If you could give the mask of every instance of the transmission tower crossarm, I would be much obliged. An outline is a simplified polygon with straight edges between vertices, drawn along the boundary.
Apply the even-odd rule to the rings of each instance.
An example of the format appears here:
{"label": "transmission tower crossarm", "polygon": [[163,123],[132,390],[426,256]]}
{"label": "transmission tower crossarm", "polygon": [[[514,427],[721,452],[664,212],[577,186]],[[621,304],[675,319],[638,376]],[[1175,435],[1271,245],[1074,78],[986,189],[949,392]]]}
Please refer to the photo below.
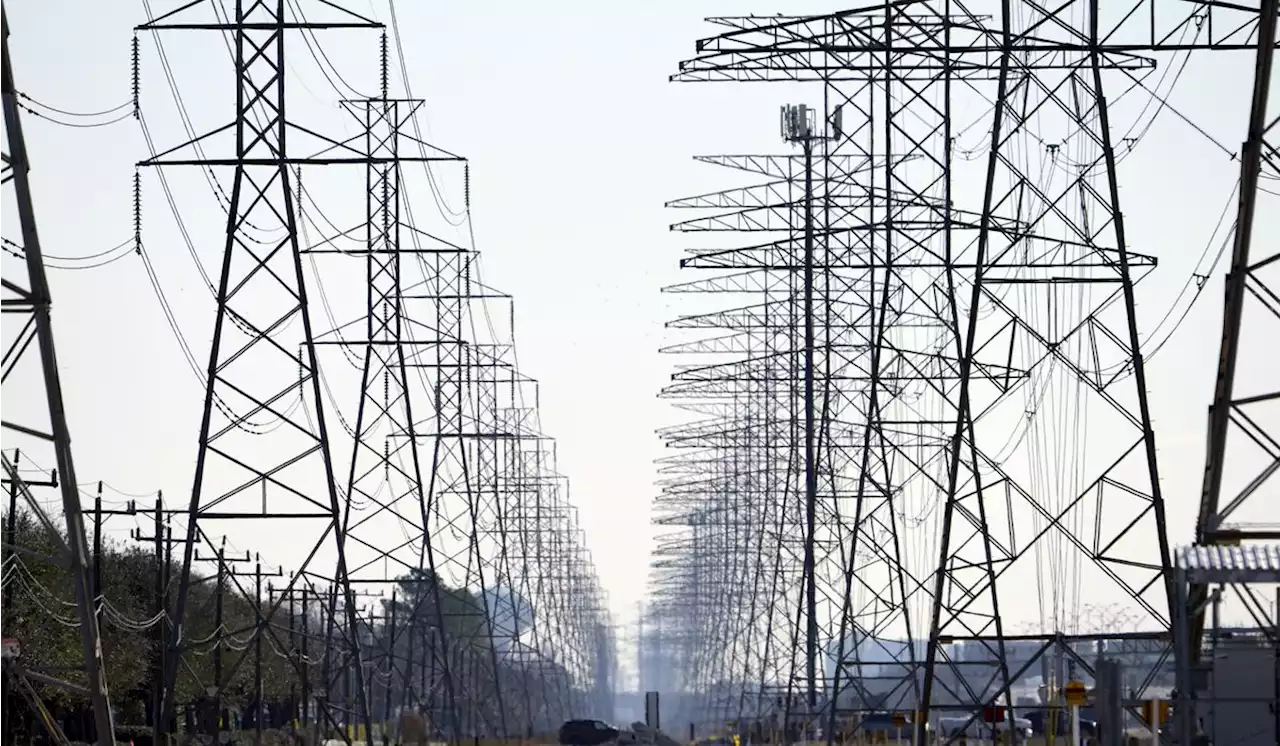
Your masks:
{"label": "transmission tower crossarm", "polygon": [[[987,17],[970,14],[945,16],[913,1],[812,16],[712,18],[708,20],[732,30],[698,41],[696,57],[682,62],[671,80],[681,82],[767,81],[771,80],[840,81],[873,81],[883,78],[877,55],[892,53],[898,58],[896,75],[905,80],[929,80],[946,71],[957,79],[993,79],[993,60],[1007,46],[1022,56],[1021,69],[1073,71],[1090,65],[1095,53],[1104,68],[1138,70],[1155,68],[1155,59],[1138,56],[1142,53],[1206,50],[1247,52],[1258,48],[1262,14],[1267,0],[1248,2],[1137,0],[1093,38],[1073,27],[1076,15],[1090,13],[1090,0],[1066,0],[1045,13],[1044,22],[1032,25],[1027,33],[1015,34],[1005,45]],[[875,14],[896,6],[891,25]]]}
{"label": "transmission tower crossarm", "polygon": [[[317,4],[337,13],[332,20],[308,21],[300,13],[296,13],[297,21],[289,22],[283,20],[286,0],[275,0],[280,21],[254,22],[206,22],[186,19],[193,9],[203,6],[212,6],[221,0],[192,0],[176,8],[135,27],[134,31],[189,30],[213,30],[234,32],[240,30],[274,31],[278,29],[295,30],[384,29],[386,25],[339,6],[330,0],[317,0]],[[270,6],[272,0],[257,0],[254,5]],[[239,11],[242,0],[237,0],[236,4]]]}
{"label": "transmission tower crossarm", "polygon": [[[47,438],[53,442],[60,482],[59,486],[66,525],[66,556],[75,589],[86,676],[96,731],[96,741],[103,746],[113,746],[115,741],[113,717],[104,667],[98,618],[89,579],[89,552],[58,369],[50,314],[51,298],[44,267],[29,178],[29,165],[9,50],[9,31],[6,12],[0,7],[0,34],[3,46],[2,94],[10,173],[15,192],[29,284],[26,291],[6,280],[5,288],[20,296],[19,310],[28,311],[34,318],[50,425]],[[9,476],[17,482],[20,478],[15,468]]]}

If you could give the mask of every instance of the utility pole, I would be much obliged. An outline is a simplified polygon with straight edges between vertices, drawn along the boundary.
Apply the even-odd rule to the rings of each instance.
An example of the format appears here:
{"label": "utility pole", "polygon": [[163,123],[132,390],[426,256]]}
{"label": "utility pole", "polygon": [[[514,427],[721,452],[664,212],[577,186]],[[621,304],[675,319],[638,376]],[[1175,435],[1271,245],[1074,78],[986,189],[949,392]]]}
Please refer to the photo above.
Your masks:
{"label": "utility pole", "polygon": [[[300,655],[298,669],[304,672],[302,679],[302,687],[303,697],[302,701],[303,713],[305,713],[306,702],[307,682],[309,678],[310,672],[305,661],[305,654],[299,651],[299,644],[296,634],[296,612],[294,604],[294,597],[291,589],[288,596],[289,610],[290,655]],[[290,725],[300,719],[299,710],[299,702],[294,683],[290,682]],[[302,647],[305,652],[305,611],[304,613]]]}
{"label": "utility pole", "polygon": [[[333,648],[333,629],[337,615],[337,596],[335,588],[330,585],[325,596],[316,599],[320,601],[324,623],[324,641],[322,675],[324,711],[332,713],[333,705],[333,676],[332,672],[333,662],[332,654]],[[342,723],[334,723],[335,727],[339,725],[345,729],[346,723],[344,712]]]}
{"label": "utility pole", "polygon": [[[336,585],[330,585],[323,593],[312,590],[303,590],[303,600],[313,596],[321,605],[321,616],[325,623],[323,660],[321,676],[324,690],[319,699],[324,703],[319,712],[328,713],[334,727],[338,727],[337,718],[331,718],[334,712],[341,714],[343,729],[351,725],[352,704],[350,700],[350,679],[353,675],[363,680],[363,673],[350,670],[352,666],[358,666],[361,657],[353,655],[353,649],[338,650],[334,642],[347,639],[336,635],[338,622],[345,618],[358,618],[357,600],[382,598],[382,593],[354,592],[342,595]],[[343,704],[335,710],[333,703],[335,684],[343,697]],[[360,714],[369,712],[367,699],[361,698],[358,703],[361,707]],[[304,605],[304,644],[310,635],[306,631],[307,613]],[[358,645],[359,641],[353,638],[349,644]],[[340,652],[346,654],[346,661],[339,657]],[[359,630],[358,624],[351,632],[356,634]],[[360,692],[362,685],[358,680],[356,687]],[[361,724],[372,725],[362,720]]]}
{"label": "utility pole", "polygon": [[[302,626],[300,655],[303,660],[308,659],[310,650],[309,645],[311,636],[309,600],[313,597],[319,599],[320,595],[310,588],[294,588],[292,594],[300,594],[301,606],[301,620]],[[311,697],[312,699],[310,668],[303,668],[307,672],[302,681],[302,711],[301,718],[304,729],[310,722]],[[324,676],[323,680],[327,682],[327,649],[325,656],[326,666],[322,672]]]}
{"label": "utility pole", "polygon": [[[365,694],[369,701],[371,713],[376,715],[380,704],[376,687],[376,679],[375,674],[382,666],[385,660],[388,664],[388,682],[384,688],[384,692],[381,703],[383,711],[382,722],[386,722],[389,718],[391,681],[390,676],[395,670],[389,663],[389,649],[385,646],[391,641],[387,638],[385,629],[380,637],[377,626],[380,621],[389,622],[390,614],[378,615],[375,609],[371,607],[368,613],[369,645],[380,652],[378,656],[370,656],[367,660],[369,667],[369,674],[366,678],[368,690]],[[385,743],[386,733],[381,734]]]}
{"label": "utility pole", "polygon": [[[386,723],[391,721],[391,711],[394,689],[396,685],[397,661],[400,660],[396,647],[398,636],[403,630],[398,625],[397,613],[398,601],[398,593],[393,589],[390,604],[385,606],[386,613],[378,615],[371,610],[369,616],[369,626],[374,643],[381,639],[381,661],[374,661],[374,669],[380,668],[385,662],[388,677],[382,702],[382,721]],[[400,672],[400,698],[403,708],[407,698],[407,693],[411,683],[413,639],[410,633],[408,643],[410,652],[404,660],[407,664]],[[386,624],[380,636],[377,626],[380,621]],[[383,732],[384,745],[388,742],[389,733]],[[370,697],[371,703],[376,703],[376,699],[371,690]]]}
{"label": "utility pole", "polygon": [[[155,569],[153,584],[153,615],[162,621],[156,625],[156,651],[152,679],[153,685],[152,698],[153,740],[158,746],[169,733],[172,719],[162,717],[163,677],[164,667],[171,653],[167,646],[169,617],[168,589],[171,582],[172,547],[175,542],[168,521],[173,514],[180,511],[166,510],[163,506],[163,492],[158,490],[152,513],[153,519],[152,534],[148,536],[136,529],[131,536],[136,541],[152,544]],[[184,542],[184,538],[175,541]]]}
{"label": "utility pole", "polygon": [[99,480],[92,513],[94,520],[93,576],[92,588],[96,606],[95,612],[100,612],[104,594],[102,543],[104,517],[115,515],[126,515],[133,516],[137,514],[136,503],[132,500],[128,501],[126,510],[119,510],[103,509],[102,501],[103,482]]}
{"label": "utility pole", "polygon": [[[7,568],[13,560],[18,544],[18,485],[25,484],[30,488],[56,488],[58,484],[58,472],[51,471],[47,480],[18,480],[11,476],[4,481],[9,485],[9,512],[5,514],[4,564],[0,568]],[[10,690],[8,673],[0,670],[0,746],[14,746],[18,735],[9,724],[9,700]],[[0,630],[3,634],[14,621],[13,614],[13,583],[4,586],[3,608],[0,612],[0,622],[5,625]],[[22,462],[22,452],[14,449],[13,460],[14,471]]]}
{"label": "utility pole", "polygon": [[[157,547],[156,554],[157,569],[155,602],[158,613],[167,616],[169,607],[169,596],[168,591],[171,579],[172,553],[172,532],[166,520],[162,544],[159,521],[157,519],[155,540],[161,545]],[[171,732],[171,723],[163,721],[163,710],[157,707],[153,735],[163,735]],[[159,649],[161,673],[170,653],[167,645],[162,643]],[[162,497],[157,497],[157,505],[162,504]],[[167,631],[163,625],[159,629]],[[157,683],[163,682],[162,677]]]}
{"label": "utility pole", "polygon": [[93,576],[92,591],[95,614],[100,614],[101,608],[103,588],[102,575],[102,525],[103,521],[102,506],[102,495],[103,483],[99,480],[94,506],[94,535],[93,558]]}
{"label": "utility pole", "polygon": [[[287,605],[289,644],[289,657],[296,660],[295,670],[299,673],[299,681],[290,682],[289,695],[291,706],[290,723],[297,721],[304,731],[310,722],[312,667],[310,663],[310,614],[309,599],[314,598],[321,599],[327,594],[322,594],[309,587],[296,586],[292,588],[285,587],[278,590],[281,605]],[[276,605],[276,591],[269,584],[268,597],[273,609]],[[277,570],[276,577],[285,577],[283,570]],[[300,682],[300,693],[297,687]]]}
{"label": "utility pole", "polygon": [[[378,636],[378,622],[385,622],[383,636],[383,659],[387,667],[387,690],[383,699],[383,723],[389,723],[392,718],[392,692],[396,686],[396,647],[397,635],[396,620],[397,594],[393,589],[392,594],[392,601],[387,608],[387,613],[381,615],[369,614],[369,627],[376,640]],[[384,746],[387,742],[388,734],[383,732]]]}
{"label": "utility pole", "polygon": [[[415,673],[414,667],[417,651],[418,636],[415,632],[418,625],[417,615],[411,611],[408,618],[404,623],[405,629],[403,633],[407,636],[407,649],[404,662],[405,667],[400,699],[400,707],[402,711],[406,709],[409,703],[413,698],[411,694],[413,689]],[[396,605],[396,597],[393,591],[393,606]]]}
{"label": "utility pole", "polygon": [[[162,495],[158,495],[156,501],[154,532],[154,539],[156,543],[155,556],[157,571],[155,582],[155,606],[158,614],[167,614],[169,606],[168,601],[168,592],[172,559],[172,534],[167,524],[163,526],[164,531],[162,544],[161,521],[163,501]],[[164,712],[158,706],[155,713],[154,734],[163,736],[171,731],[170,724],[163,719]],[[159,653],[160,671],[163,673],[170,651],[162,638]],[[157,681],[158,686],[164,681],[161,676]],[[160,629],[166,631],[163,625]],[[163,690],[159,689],[161,697]]]}
{"label": "utility pole", "polygon": [[[271,622],[262,615],[262,606],[259,602],[254,604],[255,619],[254,638],[255,645],[254,656],[254,706],[255,746],[261,746],[262,738],[262,722],[265,712],[265,706],[263,700],[263,652],[262,647],[265,628]],[[254,553],[255,599],[262,599],[263,574],[260,553]],[[268,584],[268,597],[272,609],[276,608],[270,586]],[[274,576],[283,576],[283,571],[278,569]]]}
{"label": "utility pole", "polygon": [[[299,654],[299,646],[297,637],[295,600],[294,589],[282,588],[280,592],[281,605],[286,606],[286,610],[288,630],[288,655],[291,660]],[[289,725],[292,729],[298,717],[298,705],[296,680],[289,682],[289,692],[288,696],[289,706]],[[309,670],[305,668],[305,662],[299,659],[297,669],[307,673],[303,677],[304,687]],[[268,598],[275,609],[275,591],[269,583],[268,588]]]}
{"label": "utility pole", "polygon": [[[260,605],[255,605],[255,629],[254,640],[255,644],[254,657],[254,706],[255,746],[261,746],[262,736],[262,721],[264,713],[263,692],[262,646],[263,618]],[[260,553],[255,553],[255,595],[260,599],[262,594],[262,574]]]}
{"label": "utility pole", "polygon": [[[32,341],[36,342],[44,391],[43,398],[48,421],[22,425],[7,417],[3,424],[8,439],[14,436],[52,445],[61,483],[59,487],[65,524],[65,540],[58,538],[75,590],[85,675],[94,717],[97,743],[106,746],[114,745],[114,722],[104,668],[98,620],[90,594],[87,541],[57,361],[51,318],[52,299],[45,271],[29,176],[30,170],[8,43],[7,14],[0,11],[0,35],[3,45],[0,90],[7,141],[6,165],[9,170],[4,182],[12,184],[21,232],[21,251],[25,255],[26,287],[16,278],[5,277],[3,300],[6,314],[17,314],[23,330],[5,347],[5,377],[21,362]],[[13,464],[4,458],[6,475],[16,482],[22,480]],[[24,483],[17,487],[37,510],[39,506]],[[53,523],[45,517],[46,527],[53,528]]]}
{"label": "utility pole", "polygon": [[[366,681],[363,668],[363,657],[352,658],[349,651],[344,651],[346,659],[341,666],[341,688],[343,699],[343,711],[348,721],[356,705],[360,706],[363,712],[371,712]],[[337,596],[336,591],[332,597],[330,620],[339,619],[338,612],[340,607],[344,616],[359,619],[361,609],[359,602],[366,599],[374,600],[383,598],[382,592],[354,591],[342,597]],[[365,741],[372,746],[371,715],[369,719],[357,724],[366,726]],[[351,632],[354,645],[362,646],[359,638],[360,628],[358,624]],[[331,622],[330,629],[334,628]]]}
{"label": "utility pole", "polygon": [[[281,591],[287,595],[290,613],[291,634],[296,631],[299,642],[291,650],[297,650],[298,662],[296,669],[301,672],[301,696],[299,704],[301,725],[304,731],[311,724],[310,711],[312,703],[311,665],[306,662],[310,659],[311,630],[310,625],[310,601],[314,599],[320,602],[321,608],[324,609],[324,600],[331,595],[326,592],[320,592],[308,587],[296,587]],[[327,649],[320,679],[325,683],[325,697],[328,693],[329,669]],[[293,628],[295,603],[297,606],[297,615],[300,619],[300,629]],[[330,617],[332,613],[332,608],[321,616]]]}
{"label": "utility pole", "polygon": [[216,554],[212,557],[200,557],[197,552],[194,561],[216,562],[214,603],[216,608],[214,621],[217,639],[213,654],[214,680],[212,688],[214,700],[214,731],[211,735],[216,737],[224,725],[223,696],[225,684],[223,677],[224,671],[223,649],[225,637],[224,602],[226,591],[226,582],[229,574],[235,574],[235,563],[248,563],[252,561],[247,550],[243,557],[226,555],[226,537],[223,535]]}
{"label": "utility pole", "polygon": [[[99,480],[95,497],[93,513],[94,523],[93,572],[92,590],[95,608],[95,615],[100,615],[102,605],[105,600],[105,590],[103,578],[103,558],[102,545],[104,517],[114,515],[137,515],[136,504],[133,500],[128,501],[126,510],[120,510],[104,509],[102,503],[103,482]],[[154,616],[156,627],[163,641],[164,623],[164,617]],[[152,680],[158,682],[158,678]]]}

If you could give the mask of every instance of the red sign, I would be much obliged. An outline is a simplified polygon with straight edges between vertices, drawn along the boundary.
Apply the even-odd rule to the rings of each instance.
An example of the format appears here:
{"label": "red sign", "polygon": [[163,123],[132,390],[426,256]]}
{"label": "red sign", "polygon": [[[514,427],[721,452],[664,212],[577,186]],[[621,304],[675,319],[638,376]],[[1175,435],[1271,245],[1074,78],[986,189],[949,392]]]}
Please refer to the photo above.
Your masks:
{"label": "red sign", "polygon": [[1001,706],[989,706],[984,708],[983,715],[984,721],[990,723],[1000,722],[1005,720],[1005,708]]}

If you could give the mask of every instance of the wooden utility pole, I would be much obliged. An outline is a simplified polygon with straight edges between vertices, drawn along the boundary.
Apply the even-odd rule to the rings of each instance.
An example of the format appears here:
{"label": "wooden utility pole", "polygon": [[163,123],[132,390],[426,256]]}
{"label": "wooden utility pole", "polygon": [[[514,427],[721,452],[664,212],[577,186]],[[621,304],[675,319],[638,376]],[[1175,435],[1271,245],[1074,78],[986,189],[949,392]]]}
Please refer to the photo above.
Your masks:
{"label": "wooden utility pole", "polygon": [[[6,554],[14,552],[17,548],[17,501],[20,491],[19,481],[6,476],[0,480],[0,484],[9,485],[9,498],[4,537],[4,548]],[[53,469],[46,480],[21,480],[26,487],[36,486],[58,487],[57,471]],[[0,702],[7,702],[10,692],[9,676],[0,676]],[[11,463],[16,470],[21,461],[21,451],[16,449]],[[13,723],[6,717],[6,734],[13,733]],[[5,617],[0,626],[10,629],[6,612]],[[7,612],[9,603],[0,603],[0,608]],[[6,746],[12,739],[5,738]]]}
{"label": "wooden utility pole", "polygon": [[[298,589],[283,588],[279,590],[281,606],[286,608],[286,619],[288,627],[288,644],[287,657],[301,675],[304,697],[310,672],[305,661],[305,655],[299,653],[298,631],[296,625],[295,593]],[[298,719],[299,700],[295,681],[290,681],[288,694],[289,708],[288,720],[291,728]],[[268,601],[274,609],[276,589],[268,583]]]}
{"label": "wooden utility pole", "polygon": [[[254,604],[255,614],[254,641],[255,645],[254,656],[254,708],[255,746],[262,746],[262,722],[265,711],[263,699],[263,652],[262,647],[264,630],[269,621],[263,617],[261,600],[262,594],[263,574],[260,553],[254,553],[255,598],[258,601]],[[268,575],[278,577],[283,575],[282,570],[278,569],[276,573]],[[270,585],[268,585],[268,596],[273,595]]]}
{"label": "wooden utility pole", "polygon": [[[382,703],[382,723],[391,722],[391,709],[394,689],[397,684],[397,658],[396,647],[398,630],[397,624],[398,595],[393,589],[390,603],[383,615],[377,615],[371,611],[369,615],[369,624],[374,643],[378,640],[378,622],[385,624],[381,638],[383,644],[379,645],[382,661],[377,661],[378,666],[384,660],[388,676]],[[410,669],[402,668],[399,682],[402,703],[410,684]],[[373,691],[371,687],[370,711],[374,711]],[[384,732],[383,736],[384,744],[388,743],[389,734]],[[370,681],[377,680],[371,676]]]}
{"label": "wooden utility pole", "polygon": [[223,693],[225,683],[223,679],[223,648],[225,641],[224,601],[226,593],[226,581],[229,574],[235,574],[234,563],[247,563],[252,561],[248,552],[242,557],[228,557],[226,553],[226,537],[223,535],[216,554],[212,557],[202,557],[197,554],[193,561],[215,562],[217,566],[214,578],[215,586],[214,602],[215,606],[215,632],[217,639],[213,654],[214,676],[213,690],[214,706],[214,731],[211,735],[216,738],[224,724]]}
{"label": "wooden utility pole", "polygon": [[[351,715],[354,711],[354,704],[363,702],[367,708],[367,692],[361,689],[365,681],[361,668],[362,661],[357,657],[340,662],[341,688],[343,703],[342,709],[345,722],[349,723]],[[369,599],[382,598],[382,593],[351,591],[346,598],[339,598],[335,586],[330,595],[331,613],[325,616],[329,621],[326,639],[328,647],[326,654],[327,664],[329,654],[333,652],[333,641],[337,621],[342,618],[353,618],[359,620],[360,608],[348,609],[348,605],[355,606],[360,599]],[[358,626],[350,631],[353,636],[349,643],[358,646],[360,630]],[[371,744],[372,733],[365,733],[361,740]],[[356,690],[362,696],[353,700],[353,677]],[[354,741],[359,735],[349,736]],[[338,616],[341,609],[342,616]]]}
{"label": "wooden utility pole", "polygon": [[156,625],[156,653],[153,661],[152,684],[153,710],[153,743],[160,746],[171,731],[170,723],[166,722],[161,712],[163,697],[164,668],[171,654],[168,648],[169,609],[168,592],[172,562],[172,547],[174,543],[184,543],[185,539],[174,539],[168,521],[176,511],[163,509],[163,491],[158,491],[152,512],[153,520],[152,535],[144,535],[141,530],[135,530],[132,535],[133,540],[152,544],[155,570],[153,585],[153,614],[162,621]]}
{"label": "wooden utility pole", "polygon": [[[346,615],[340,604],[348,602],[339,596],[334,585],[322,590],[296,587],[288,591],[291,603],[296,599],[301,603],[301,649],[299,653],[304,661],[311,653],[309,645],[314,635],[322,640],[324,647],[321,668],[321,691],[313,693],[309,672],[302,680],[302,718],[304,726],[309,724],[313,697],[317,710],[317,726],[325,722],[324,712],[329,713],[329,718],[335,725],[340,720],[344,725],[350,723],[351,708],[349,679],[353,673],[346,664],[351,662],[339,659],[335,638],[337,634],[336,623]],[[317,602],[324,629],[311,630],[310,607],[308,602],[313,599]],[[352,592],[349,603],[362,598],[381,598],[381,593]],[[335,708],[335,689],[339,690],[344,698],[342,704]],[[340,712],[342,718],[334,717],[335,709]]]}
{"label": "wooden utility pole", "polygon": [[137,515],[136,503],[132,500],[127,502],[127,508],[123,510],[104,509],[102,503],[102,494],[104,483],[99,480],[92,513],[94,525],[93,567],[92,592],[97,612],[101,614],[101,605],[104,597],[103,560],[102,542],[105,517],[115,515]]}

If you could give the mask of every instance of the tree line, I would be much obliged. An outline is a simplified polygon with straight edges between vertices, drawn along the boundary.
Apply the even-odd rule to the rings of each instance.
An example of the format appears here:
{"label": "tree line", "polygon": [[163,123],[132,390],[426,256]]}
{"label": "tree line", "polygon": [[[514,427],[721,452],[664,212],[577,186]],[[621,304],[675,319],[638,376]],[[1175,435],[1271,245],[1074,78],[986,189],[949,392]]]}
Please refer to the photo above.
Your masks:
{"label": "tree line", "polygon": [[[394,719],[403,709],[420,712],[433,733],[497,737],[550,731],[588,699],[562,665],[541,655],[491,618],[492,601],[463,588],[450,588],[427,569],[415,570],[398,577],[393,593],[360,613],[361,666],[354,666],[342,602],[331,589],[297,583],[285,593],[284,578],[257,573],[262,567],[242,556],[206,563],[208,571],[191,580],[171,731],[208,734],[220,730],[289,727],[303,723],[356,725],[361,678],[374,724]],[[148,731],[154,724],[181,564],[167,550],[105,538],[92,559],[104,665],[118,728]],[[20,641],[22,666],[83,687],[83,656],[71,573],[50,559],[58,555],[56,540],[28,512],[20,510],[4,515],[6,538],[2,607],[4,636]],[[87,698],[55,686],[37,685],[38,694],[71,740],[93,741],[93,722]],[[43,741],[40,725],[19,695],[6,685],[3,724],[5,745]]]}

